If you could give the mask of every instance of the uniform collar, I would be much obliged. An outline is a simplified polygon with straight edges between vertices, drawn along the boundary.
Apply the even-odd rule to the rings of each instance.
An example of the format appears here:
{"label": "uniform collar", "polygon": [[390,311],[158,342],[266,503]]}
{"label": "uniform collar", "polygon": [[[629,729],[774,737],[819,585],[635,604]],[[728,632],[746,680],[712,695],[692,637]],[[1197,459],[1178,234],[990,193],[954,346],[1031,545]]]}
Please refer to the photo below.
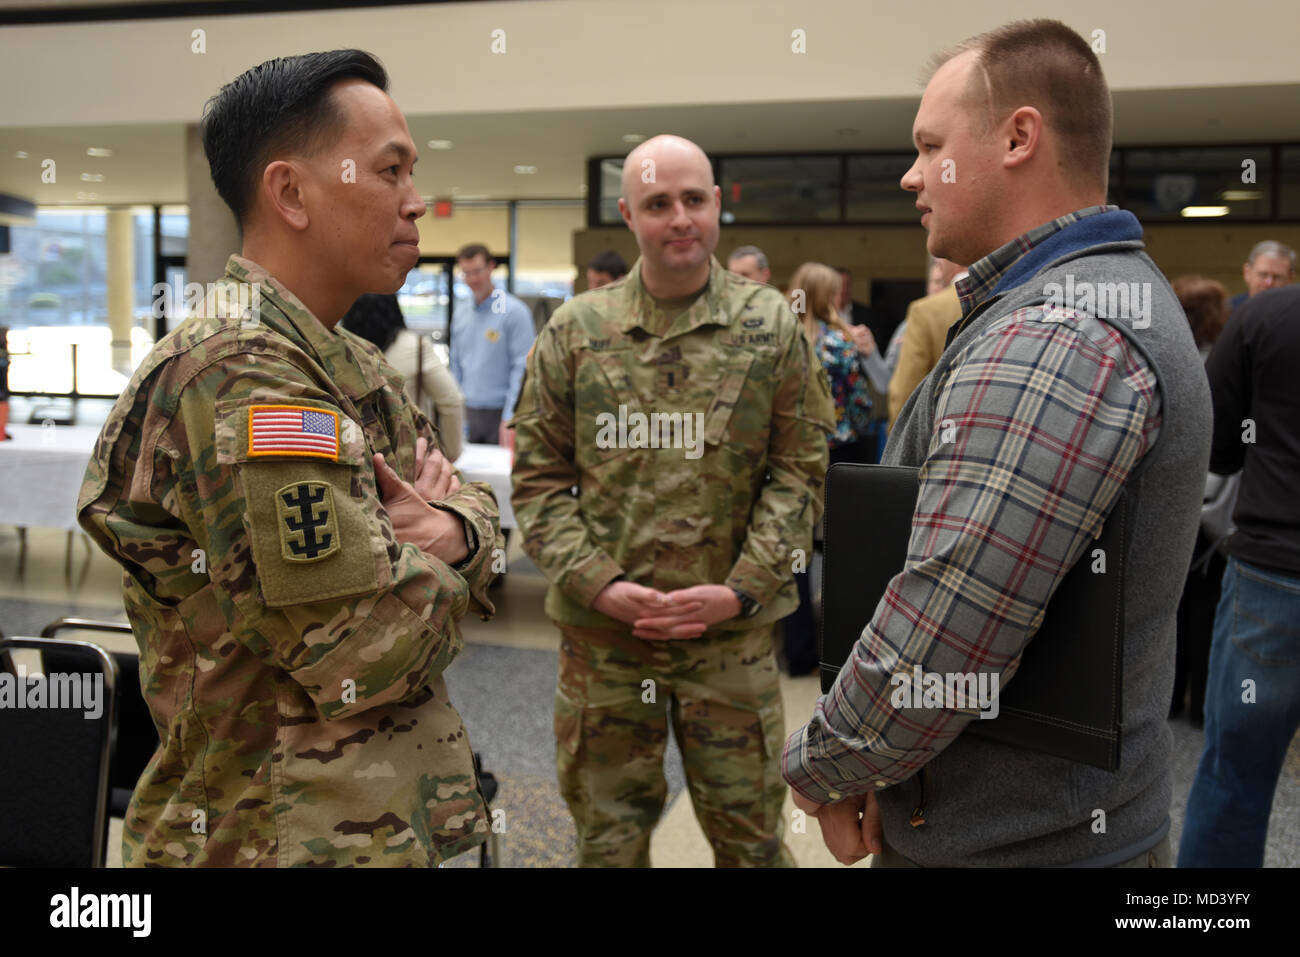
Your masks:
{"label": "uniform collar", "polygon": [[[731,319],[723,305],[725,288],[728,274],[715,257],[711,256],[708,284],[704,292],[683,315],[678,317],[664,335],[677,335],[705,325],[728,325]],[[638,257],[632,266],[623,284],[623,308],[618,319],[618,328],[625,334],[638,327],[653,335],[658,327],[652,318],[657,309],[654,299],[647,291],[640,278],[642,258]]]}
{"label": "uniform collar", "polygon": [[263,267],[251,260],[233,253],[227,262],[226,277],[242,282],[258,284],[261,300],[261,320],[313,357],[342,392],[352,398],[361,398],[385,385],[377,364],[358,360],[359,349],[352,346],[337,324],[333,329],[328,328],[285,286]]}

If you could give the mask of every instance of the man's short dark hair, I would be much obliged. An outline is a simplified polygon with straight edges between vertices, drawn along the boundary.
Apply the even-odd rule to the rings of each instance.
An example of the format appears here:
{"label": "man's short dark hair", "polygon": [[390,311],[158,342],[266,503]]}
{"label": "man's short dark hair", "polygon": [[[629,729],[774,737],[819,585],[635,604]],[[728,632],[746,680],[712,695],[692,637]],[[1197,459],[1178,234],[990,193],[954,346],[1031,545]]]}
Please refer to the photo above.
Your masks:
{"label": "man's short dark hair", "polygon": [[481,255],[487,263],[491,263],[495,261],[488,249],[484,244],[473,243],[462,246],[456,255],[457,260],[471,260]]}
{"label": "man's short dark hair", "polygon": [[1105,190],[1108,180],[1113,124],[1112,98],[1097,56],[1087,41],[1064,23],[1046,18],[1013,22],[971,38],[933,57],[927,79],[941,66],[963,52],[974,51],[977,55],[966,97],[986,134],[1022,105],[1035,107],[1043,116],[1047,130],[1054,136],[1065,171]]}
{"label": "man's short dark hair", "polygon": [[588,269],[610,275],[614,279],[618,279],[627,274],[628,266],[626,262],[618,252],[613,250],[606,250],[592,257],[587,265]]}
{"label": "man's short dark hair", "polygon": [[406,327],[401,309],[396,296],[392,294],[387,295],[366,293],[360,296],[340,321],[345,329],[376,345],[382,351],[386,351],[394,342],[399,331]]}
{"label": "man's short dark hair", "polygon": [[199,127],[215,188],[234,214],[241,231],[253,204],[263,170],[274,157],[291,153],[313,158],[328,143],[341,135],[346,118],[329,93],[336,82],[354,77],[367,81],[386,92],[389,82],[383,66],[372,55],[352,48],[273,59],[257,65],[225,85],[206,103]]}

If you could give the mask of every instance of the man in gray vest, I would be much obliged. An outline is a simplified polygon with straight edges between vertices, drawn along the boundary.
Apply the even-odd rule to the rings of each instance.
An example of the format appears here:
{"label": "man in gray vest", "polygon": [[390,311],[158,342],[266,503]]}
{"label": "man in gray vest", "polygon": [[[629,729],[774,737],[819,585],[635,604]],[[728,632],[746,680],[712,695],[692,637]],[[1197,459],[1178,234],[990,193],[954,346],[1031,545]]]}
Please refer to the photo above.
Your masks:
{"label": "man in gray vest", "polygon": [[[932,255],[972,265],[958,287],[963,317],[951,330],[940,362],[904,404],[883,461],[921,468],[907,563],[893,580],[835,684],[786,747],[783,770],[800,808],[818,817],[827,846],[846,864],[873,852],[879,866],[1169,866],[1170,734],[1166,719],[1174,659],[1175,615],[1195,537],[1209,452],[1211,409],[1206,379],[1186,320],[1165,279],[1144,251],[1138,220],[1105,202],[1112,124],[1111,98],[1097,58],[1085,40],[1059,22],[1037,20],[1001,26],[937,57],[912,130],[918,156],[901,185],[916,194]],[[899,676],[967,676],[966,686],[996,691],[1014,681],[1020,658],[1066,573],[1091,548],[1122,488],[1127,490],[1134,520],[1125,578],[1121,748],[1118,770],[1110,772],[963,732],[972,721],[996,713],[996,699],[899,694]]]}

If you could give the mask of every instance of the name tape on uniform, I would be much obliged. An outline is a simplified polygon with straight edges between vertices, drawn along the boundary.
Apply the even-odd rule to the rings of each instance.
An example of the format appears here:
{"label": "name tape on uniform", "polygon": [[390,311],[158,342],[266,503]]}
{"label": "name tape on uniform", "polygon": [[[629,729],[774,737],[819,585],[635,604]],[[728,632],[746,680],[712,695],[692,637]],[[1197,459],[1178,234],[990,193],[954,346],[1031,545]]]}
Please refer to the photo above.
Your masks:
{"label": "name tape on uniform", "polygon": [[325,409],[287,405],[255,405],[249,407],[248,453],[250,457],[263,455],[319,457],[337,460],[339,453],[339,413]]}

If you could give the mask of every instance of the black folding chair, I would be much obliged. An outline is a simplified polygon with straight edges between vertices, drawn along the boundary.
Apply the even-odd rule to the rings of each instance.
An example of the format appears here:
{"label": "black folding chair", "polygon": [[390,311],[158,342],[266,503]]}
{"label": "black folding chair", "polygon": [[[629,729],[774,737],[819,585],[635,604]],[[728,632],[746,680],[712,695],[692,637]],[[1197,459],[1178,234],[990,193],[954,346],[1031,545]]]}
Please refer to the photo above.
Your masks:
{"label": "black folding chair", "polygon": [[[138,653],[129,651],[110,651],[119,675],[116,692],[117,736],[110,767],[109,816],[124,817],[136,784],[158,747],[159,739],[154,722],[143,695],[140,683]],[[72,630],[101,632],[131,635],[130,624],[68,617],[56,620],[41,630],[41,638],[55,638],[59,632]],[[47,672],[66,667],[57,648],[43,653]]]}
{"label": "black folding chair", "polygon": [[[0,865],[23,867],[103,867],[107,848],[107,802],[110,757],[114,741],[117,670],[111,656],[101,647],[87,642],[34,638],[0,639],[0,682],[8,683],[15,695],[23,695],[23,707],[0,707],[0,852]],[[11,652],[16,649],[53,650],[62,654],[67,667],[61,672],[45,671],[43,705],[31,692],[33,678],[24,666],[15,664]],[[89,700],[97,674],[101,681],[98,702]],[[92,718],[88,713],[96,703],[100,714]]]}

